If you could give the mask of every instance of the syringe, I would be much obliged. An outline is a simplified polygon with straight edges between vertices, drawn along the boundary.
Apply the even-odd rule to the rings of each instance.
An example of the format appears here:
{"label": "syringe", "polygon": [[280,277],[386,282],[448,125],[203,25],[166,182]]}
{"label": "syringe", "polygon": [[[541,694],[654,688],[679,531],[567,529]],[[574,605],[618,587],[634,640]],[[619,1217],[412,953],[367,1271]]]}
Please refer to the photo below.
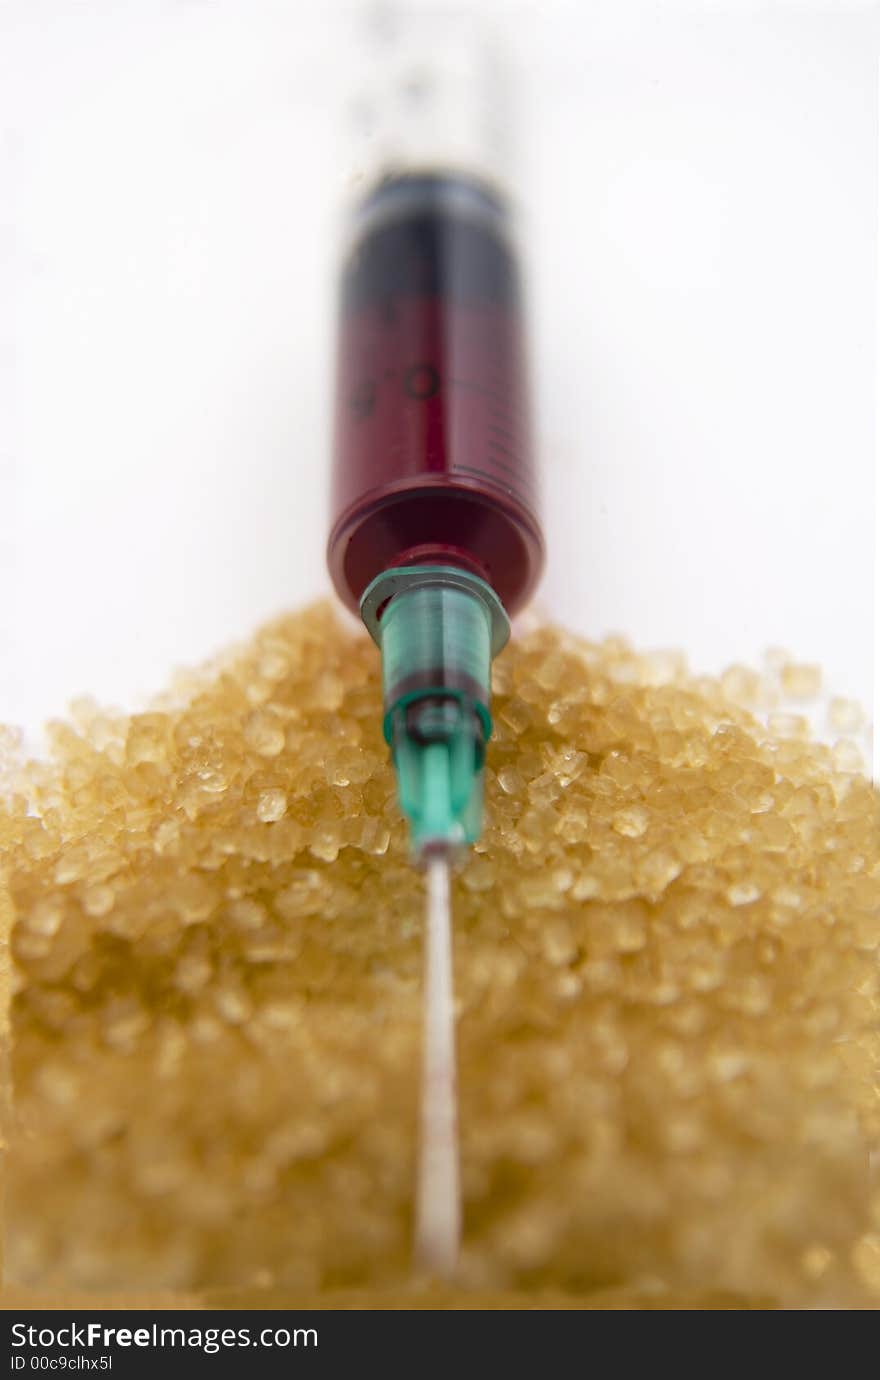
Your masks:
{"label": "syringe", "polygon": [[503,34],[486,32],[484,17],[386,6],[368,22],[358,59],[360,92],[353,111],[361,149],[354,170],[367,190],[350,214],[342,275],[329,568],[341,600],[360,614],[381,651],[385,734],[391,749],[402,809],[409,822],[413,855],[426,874],[423,1070],[415,1250],[417,1265],[431,1273],[449,1275],[456,1266],[460,1221],[449,864],[478,838],[482,824],[484,759],[491,731],[490,664],[507,640],[510,619],[533,592],[543,563],[544,545],[537,513],[526,380],[522,295],[510,207],[497,182],[509,159],[512,118]]}
{"label": "syringe", "polygon": [[455,1266],[460,1225],[449,887],[449,861],[480,835],[484,760],[491,729],[490,663],[508,639],[509,620],[534,589],[543,561],[530,443],[520,282],[505,201],[486,182],[458,175],[409,173],[380,180],[357,211],[342,280],[333,512],[327,560],[339,596],[362,617],[382,653],[385,738],[389,741],[415,858],[427,868],[423,1093],[416,1220],[416,1261],[431,1272],[449,1274]]}

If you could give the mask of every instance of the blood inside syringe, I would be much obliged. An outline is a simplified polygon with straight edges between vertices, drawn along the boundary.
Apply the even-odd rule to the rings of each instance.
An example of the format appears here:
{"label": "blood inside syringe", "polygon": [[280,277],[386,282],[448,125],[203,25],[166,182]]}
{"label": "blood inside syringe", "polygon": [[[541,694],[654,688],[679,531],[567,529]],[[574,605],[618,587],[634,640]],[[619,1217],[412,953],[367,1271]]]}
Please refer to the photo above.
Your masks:
{"label": "blood inside syringe", "polygon": [[337,588],[352,608],[371,579],[383,568],[415,563],[454,563],[473,570],[492,585],[509,611],[515,611],[535,582],[543,555],[536,519],[519,287],[515,263],[496,218],[486,215],[485,193],[468,189],[467,214],[437,206],[439,190],[431,183],[431,196],[419,202],[417,179],[375,225],[355,245],[343,275],[338,372],[338,403],[330,565]]}

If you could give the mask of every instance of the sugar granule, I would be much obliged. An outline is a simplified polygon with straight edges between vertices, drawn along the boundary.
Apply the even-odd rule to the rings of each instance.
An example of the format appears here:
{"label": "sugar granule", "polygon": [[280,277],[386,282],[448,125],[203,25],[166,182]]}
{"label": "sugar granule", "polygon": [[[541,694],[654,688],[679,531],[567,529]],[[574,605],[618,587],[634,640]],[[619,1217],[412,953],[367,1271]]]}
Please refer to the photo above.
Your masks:
{"label": "sugar granule", "polygon": [[[497,662],[485,834],[454,885],[465,1223],[462,1286],[471,1300],[511,1289],[583,1299],[626,1290],[814,1305],[876,1301],[879,1201],[866,1170],[880,1133],[877,1099],[880,807],[852,752],[808,742],[798,722],[769,733],[728,692],[762,703],[760,679],[737,667],[723,682],[689,677],[679,657],[639,657],[620,639],[589,645],[548,626],[517,639]],[[7,1192],[8,1276],[45,1287],[322,1292],[397,1286],[408,1277],[418,1075],[421,881],[410,865],[384,742],[376,649],[320,607],[283,619],[149,713],[121,719],[92,707],[53,729],[53,761],[24,769],[2,819],[15,971],[11,1042],[15,1101]],[[838,731],[855,726],[851,711],[835,708]],[[799,669],[796,690],[806,695],[816,679]]]}

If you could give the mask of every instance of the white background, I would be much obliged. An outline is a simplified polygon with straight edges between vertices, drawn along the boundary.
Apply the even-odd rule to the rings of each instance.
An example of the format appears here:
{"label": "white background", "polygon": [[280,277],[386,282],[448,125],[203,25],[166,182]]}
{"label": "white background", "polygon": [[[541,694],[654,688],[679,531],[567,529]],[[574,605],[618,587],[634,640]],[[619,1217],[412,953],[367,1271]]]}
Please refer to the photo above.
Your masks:
{"label": "white background", "polygon": [[[0,233],[0,718],[34,727],[81,691],[124,705],[161,686],[174,665],[201,660],[266,617],[323,592],[337,209],[354,167],[340,116],[358,74],[349,11],[323,3],[4,0],[0,38],[3,224]],[[877,14],[874,5],[550,3],[467,7],[497,10],[523,67],[516,105],[531,277],[533,352],[550,558],[541,601],[552,614],[591,635],[621,629],[643,646],[683,646],[700,669],[755,659],[772,642],[826,666],[834,690],[870,701],[872,681],[874,334],[876,296]]]}

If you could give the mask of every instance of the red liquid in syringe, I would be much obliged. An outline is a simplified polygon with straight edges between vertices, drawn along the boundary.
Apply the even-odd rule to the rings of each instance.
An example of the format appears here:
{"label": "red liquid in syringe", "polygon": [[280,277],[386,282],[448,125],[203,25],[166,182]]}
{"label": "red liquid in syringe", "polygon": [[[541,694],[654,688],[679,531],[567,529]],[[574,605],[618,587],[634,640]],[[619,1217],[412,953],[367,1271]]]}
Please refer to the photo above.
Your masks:
{"label": "red liquid in syringe", "polygon": [[363,205],[343,273],[337,384],[337,408],[329,566],[338,594],[355,611],[365,587],[382,571],[398,565],[460,565],[487,580],[511,615],[522,606],[536,585],[543,562],[543,539],[538,518],[531,444],[520,282],[502,204],[480,184],[457,178],[409,176],[383,183]]}

